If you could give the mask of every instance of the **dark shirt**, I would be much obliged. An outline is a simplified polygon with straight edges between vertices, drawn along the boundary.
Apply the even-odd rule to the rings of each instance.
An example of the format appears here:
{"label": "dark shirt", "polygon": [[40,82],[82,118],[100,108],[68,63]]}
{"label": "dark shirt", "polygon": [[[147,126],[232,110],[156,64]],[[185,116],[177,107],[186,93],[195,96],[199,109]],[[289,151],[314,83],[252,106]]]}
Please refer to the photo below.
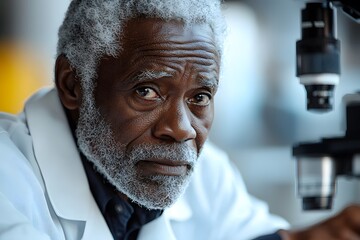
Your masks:
{"label": "dark shirt", "polygon": [[252,240],[280,240],[282,239],[280,235],[276,233],[272,234],[261,236],[255,239]]}
{"label": "dark shirt", "polygon": [[140,229],[143,225],[157,218],[162,214],[162,210],[148,210],[132,202],[128,202],[122,199],[118,194],[116,189],[95,170],[93,164],[86,159],[83,155],[82,160],[91,190],[99,208],[102,213],[113,236],[115,240],[134,240],[136,239]]}
{"label": "dark shirt", "polygon": [[[162,210],[148,210],[134,203],[125,201],[117,194],[117,190],[95,170],[93,164],[87,160],[83,155],[82,160],[91,190],[99,208],[102,213],[115,240],[136,240],[140,229],[143,225],[157,218],[162,214]],[[275,233],[274,234],[266,235],[259,237],[253,240],[281,240],[281,237]]]}

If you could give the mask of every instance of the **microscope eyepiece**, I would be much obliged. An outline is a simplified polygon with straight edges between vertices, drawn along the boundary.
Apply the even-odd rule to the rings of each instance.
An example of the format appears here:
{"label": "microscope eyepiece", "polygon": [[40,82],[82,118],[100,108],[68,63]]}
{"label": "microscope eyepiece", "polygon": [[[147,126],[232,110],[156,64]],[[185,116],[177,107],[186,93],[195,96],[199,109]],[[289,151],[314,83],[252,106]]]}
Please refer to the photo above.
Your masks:
{"label": "microscope eyepiece", "polygon": [[301,21],[302,33],[302,39],[296,42],[296,51],[297,75],[300,79],[300,83],[304,85],[307,92],[307,110],[324,111],[332,110],[333,105],[334,87],[339,82],[340,66],[340,43],[335,37],[335,31],[334,12],[329,3],[307,3],[305,9],[302,10],[302,17]]}
{"label": "microscope eyepiece", "polygon": [[307,84],[309,85],[305,85],[305,87],[307,94],[307,108],[308,110],[319,111],[326,111],[332,109],[333,101],[333,97],[334,85],[330,85],[326,84],[322,85],[318,84]]}
{"label": "microscope eyepiece", "polygon": [[332,203],[333,197],[331,196],[327,197],[305,197],[302,199],[303,209],[303,210],[307,211],[308,210],[330,210],[332,207]]}

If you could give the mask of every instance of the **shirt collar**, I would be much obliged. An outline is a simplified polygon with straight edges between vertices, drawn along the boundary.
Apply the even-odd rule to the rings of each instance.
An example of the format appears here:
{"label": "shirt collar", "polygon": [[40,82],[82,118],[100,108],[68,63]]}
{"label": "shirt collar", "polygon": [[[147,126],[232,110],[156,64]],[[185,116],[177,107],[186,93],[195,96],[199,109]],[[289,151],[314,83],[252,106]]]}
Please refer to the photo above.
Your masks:
{"label": "shirt collar", "polygon": [[87,160],[85,156],[81,153],[81,157],[91,190],[101,212],[106,220],[109,227],[114,237],[115,238],[128,239],[132,239],[143,225],[157,218],[162,214],[163,210],[149,210],[142,207],[133,202],[128,202],[122,199],[118,194],[116,188],[112,185],[96,170],[91,162]]}
{"label": "shirt collar", "polygon": [[81,154],[81,157],[91,190],[98,205],[102,213],[104,214],[106,207],[107,203],[116,195],[114,187],[111,186],[94,168],[93,164],[87,160],[83,154]]}

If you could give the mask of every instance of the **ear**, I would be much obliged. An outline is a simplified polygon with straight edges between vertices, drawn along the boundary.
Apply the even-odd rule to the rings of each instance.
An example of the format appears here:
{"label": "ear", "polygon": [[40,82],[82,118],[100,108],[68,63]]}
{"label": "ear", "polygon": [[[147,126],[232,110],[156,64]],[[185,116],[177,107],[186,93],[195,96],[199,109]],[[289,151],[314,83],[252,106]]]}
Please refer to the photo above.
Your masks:
{"label": "ear", "polygon": [[61,101],[65,107],[69,110],[75,110],[80,107],[81,99],[81,90],[80,81],[77,79],[75,71],[71,66],[67,59],[64,55],[59,55],[56,61],[55,68],[55,82],[59,95]]}

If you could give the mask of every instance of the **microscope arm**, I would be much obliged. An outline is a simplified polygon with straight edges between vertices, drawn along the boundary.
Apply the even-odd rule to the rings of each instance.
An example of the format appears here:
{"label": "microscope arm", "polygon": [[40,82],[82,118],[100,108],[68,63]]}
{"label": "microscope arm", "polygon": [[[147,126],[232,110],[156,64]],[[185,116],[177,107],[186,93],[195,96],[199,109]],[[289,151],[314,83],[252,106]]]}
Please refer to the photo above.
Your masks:
{"label": "microscope arm", "polygon": [[[344,136],[333,138],[323,138],[317,142],[300,143],[293,146],[293,155],[296,159],[297,169],[297,191],[303,202],[303,210],[310,210],[331,209],[336,187],[336,176],[360,177],[360,92],[344,96],[346,115],[346,132]],[[338,81],[340,72],[340,44],[336,37],[336,26],[334,6],[341,9],[360,24],[360,0],[324,0],[320,2],[308,2],[302,12],[302,39],[297,42],[297,75],[307,91],[307,110],[327,111],[332,109],[332,102],[333,90]]]}

